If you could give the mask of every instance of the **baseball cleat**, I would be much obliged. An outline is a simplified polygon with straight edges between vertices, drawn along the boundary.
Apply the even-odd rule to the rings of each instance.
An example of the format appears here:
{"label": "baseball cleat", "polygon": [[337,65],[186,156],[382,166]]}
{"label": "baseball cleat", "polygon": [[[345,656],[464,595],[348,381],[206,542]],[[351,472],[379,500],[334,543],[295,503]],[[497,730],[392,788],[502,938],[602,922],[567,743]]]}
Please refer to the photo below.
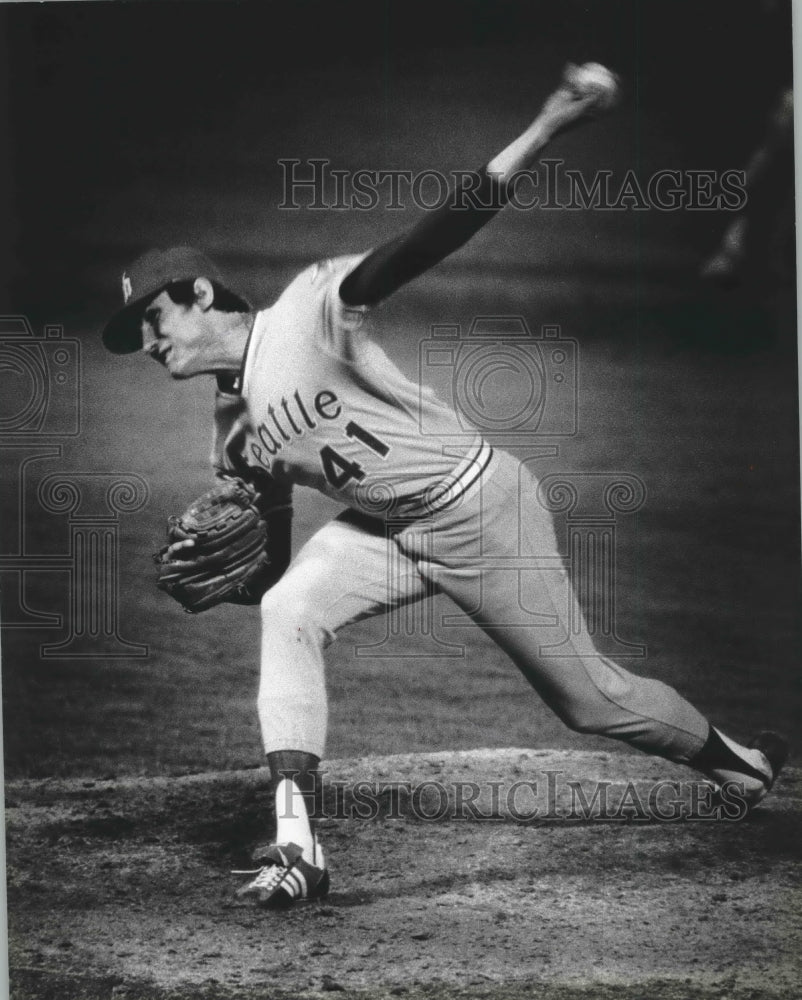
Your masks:
{"label": "baseball cleat", "polygon": [[765,781],[765,790],[762,797],[772,788],[787,759],[789,750],[787,741],[778,733],[771,731],[760,731],[749,743],[749,748],[759,751],[763,756],[768,766]]}
{"label": "baseball cleat", "polygon": [[287,908],[297,901],[326,897],[329,890],[329,877],[321,846],[315,841],[315,865],[304,859],[302,849],[294,843],[268,845],[255,851],[253,857],[256,862],[266,862],[260,867],[253,870],[232,872],[234,874],[253,875],[251,881],[237,891],[237,898],[253,900],[260,907],[278,909]]}
{"label": "baseball cleat", "polygon": [[[745,810],[742,816],[747,814],[763,800],[772,788],[788,756],[788,742],[776,732],[763,731],[754,736],[747,748],[758,752],[759,758],[750,770],[748,782],[734,772],[730,780],[741,786],[741,797]],[[714,803],[718,803],[718,797],[721,792],[721,787],[717,782]]]}

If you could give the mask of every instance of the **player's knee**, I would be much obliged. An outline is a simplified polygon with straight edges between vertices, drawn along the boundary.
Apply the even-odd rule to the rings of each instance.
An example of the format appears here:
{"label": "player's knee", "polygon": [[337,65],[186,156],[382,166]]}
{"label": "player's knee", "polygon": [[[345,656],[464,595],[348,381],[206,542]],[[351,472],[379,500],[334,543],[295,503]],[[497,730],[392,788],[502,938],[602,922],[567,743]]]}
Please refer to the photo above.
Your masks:
{"label": "player's knee", "polygon": [[261,616],[264,623],[273,625],[279,622],[292,620],[296,622],[306,621],[314,615],[314,603],[309,596],[299,590],[286,588],[279,585],[265,592],[261,601]]}
{"label": "player's knee", "polygon": [[266,593],[261,600],[261,613],[263,632],[269,636],[288,636],[295,642],[315,641],[325,645],[330,640],[329,633],[321,614],[320,601],[315,599],[306,591],[276,587]]}

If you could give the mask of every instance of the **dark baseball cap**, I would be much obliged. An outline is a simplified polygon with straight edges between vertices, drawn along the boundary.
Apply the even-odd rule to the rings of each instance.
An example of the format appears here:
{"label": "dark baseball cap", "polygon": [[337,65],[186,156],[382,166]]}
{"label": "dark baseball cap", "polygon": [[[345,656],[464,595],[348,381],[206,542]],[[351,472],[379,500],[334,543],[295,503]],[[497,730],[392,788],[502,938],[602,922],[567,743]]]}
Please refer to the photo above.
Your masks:
{"label": "dark baseball cap", "polygon": [[133,353],[142,347],[141,322],[145,306],[171,283],[204,277],[225,286],[224,280],[219,270],[207,256],[199,250],[185,246],[164,249],[156,249],[148,251],[131,264],[122,274],[122,287],[124,307],[112,317],[103,330],[102,341],[108,350],[116,354]]}

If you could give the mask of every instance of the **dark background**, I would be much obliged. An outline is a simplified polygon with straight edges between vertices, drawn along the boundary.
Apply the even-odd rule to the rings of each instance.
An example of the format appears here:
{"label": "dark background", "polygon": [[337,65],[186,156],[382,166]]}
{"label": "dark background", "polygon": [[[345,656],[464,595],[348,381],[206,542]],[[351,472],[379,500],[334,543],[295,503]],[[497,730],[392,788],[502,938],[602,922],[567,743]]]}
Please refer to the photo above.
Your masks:
{"label": "dark background", "polygon": [[[182,201],[183,224],[220,252],[250,260],[266,252],[301,253],[299,234],[274,233],[270,225],[281,156],[326,155],[340,166],[477,166],[529,119],[539,98],[567,59],[609,62],[629,84],[629,105],[589,157],[645,171],[657,157],[657,167],[729,168],[742,165],[762,129],[767,105],[791,76],[790,10],[783,4],[704,2],[575,2],[355,2],[332,4],[302,0],[298,3],[140,2],[7,5],[0,12],[8,105],[11,214],[4,242],[11,253],[9,306],[36,314],[52,305],[63,311],[85,305],[89,277],[107,273],[154,241],[154,221],[163,226]],[[718,223],[688,213],[681,226],[710,238]],[[229,205],[237,198],[248,202],[249,234]],[[335,246],[360,220],[342,219],[330,239]],[[397,222],[373,218],[369,223],[371,236]],[[638,219],[648,233],[666,219]]]}
{"label": "dark background", "polygon": [[[137,3],[4,5],[0,11],[4,130],[1,312],[26,315],[35,327],[57,322],[82,345],[82,428],[51,469],[134,471],[149,483],[148,507],[122,521],[121,626],[124,636],[150,646],[144,661],[44,661],[38,646],[58,636],[25,631],[3,634],[6,768],[25,774],[198,770],[259,762],[255,706],[259,615],[248,609],[218,609],[196,620],[185,617],[153,588],[150,552],[159,545],[165,517],[206,487],[211,400],[208,379],[177,386],[139,358],[111,358],[98,345],[97,331],[118,302],[119,275],[126,262],[149,246],[196,242],[209,251],[256,302],[268,303],[303,265],[319,257],[364,249],[412,223],[418,211],[281,211],[279,158],[327,157],[337,169],[467,169],[485,161],[529,122],[568,59],[605,61],[623,75],[628,99],[616,115],[556,142],[553,154],[588,172],[740,168],[762,134],[768,109],[791,75],[790,13],[784,5],[666,2],[561,3]],[[650,493],[645,509],[621,526],[619,572],[622,635],[648,645],[648,661],[628,665],[674,683],[738,737],[766,724],[794,729],[799,709],[799,544],[795,289],[779,265],[733,292],[710,290],[695,277],[699,261],[715,246],[729,218],[713,212],[507,211],[462,251],[381,309],[381,337],[412,373],[419,342],[433,322],[468,322],[477,313],[522,313],[533,327],[555,322],[580,343],[580,430],[541,471],[626,469],[642,477]],[[473,629],[459,630],[467,658],[433,667],[415,652],[389,660],[355,658],[352,647],[382,634],[376,621],[348,631],[331,655],[332,755],[486,745],[587,746],[544,710],[500,654]],[[337,508],[321,498],[299,491],[295,547]],[[31,575],[30,598],[36,607],[66,610],[63,578]],[[42,552],[61,544],[58,518],[31,515],[24,529]],[[17,457],[6,452],[3,469],[6,524],[15,519]],[[7,375],[0,394],[20,390]]]}

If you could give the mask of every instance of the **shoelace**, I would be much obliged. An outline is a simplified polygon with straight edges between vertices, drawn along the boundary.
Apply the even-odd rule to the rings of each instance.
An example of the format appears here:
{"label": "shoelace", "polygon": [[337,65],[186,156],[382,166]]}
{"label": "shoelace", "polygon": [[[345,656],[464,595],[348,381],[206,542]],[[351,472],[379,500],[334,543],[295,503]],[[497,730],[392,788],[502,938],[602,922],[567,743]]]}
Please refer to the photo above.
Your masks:
{"label": "shoelace", "polygon": [[285,879],[291,869],[282,867],[277,865],[272,865],[261,869],[252,882],[250,888],[271,891],[277,888]]}
{"label": "shoelace", "polygon": [[273,863],[252,871],[235,871],[231,874],[250,875],[256,876],[250,882],[240,890],[238,895],[243,896],[258,892],[265,893],[267,898],[272,897],[277,890],[285,885],[289,886],[290,895],[294,897],[300,894],[300,885],[296,888],[295,884],[298,880],[293,878],[296,862],[292,860],[287,866]]}
{"label": "shoelace", "polygon": [[275,857],[268,858],[269,864],[249,870],[233,870],[231,874],[256,876],[246,889],[263,889],[267,891],[271,891],[280,886],[294,868],[301,856],[301,850],[297,845],[289,844],[287,845],[270,845],[268,849]]}

